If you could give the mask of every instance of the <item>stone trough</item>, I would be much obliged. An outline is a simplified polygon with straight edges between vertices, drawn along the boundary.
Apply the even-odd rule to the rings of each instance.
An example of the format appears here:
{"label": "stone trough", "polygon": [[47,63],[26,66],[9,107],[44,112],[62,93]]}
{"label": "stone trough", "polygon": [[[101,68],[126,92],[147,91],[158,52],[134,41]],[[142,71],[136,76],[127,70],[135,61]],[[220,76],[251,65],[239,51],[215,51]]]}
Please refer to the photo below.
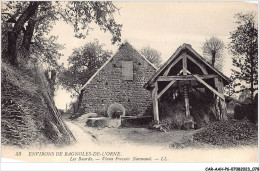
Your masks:
{"label": "stone trough", "polygon": [[105,128],[105,127],[112,128],[117,128],[121,126],[124,127],[141,127],[146,125],[150,123],[153,119],[153,117],[151,116],[123,116],[125,117],[121,117],[118,119],[112,119],[108,117],[102,117],[88,118],[86,122],[86,126],[90,127]]}
{"label": "stone trough", "polygon": [[117,128],[121,126],[124,127],[140,127],[149,124],[149,122],[151,122],[153,118],[152,116],[125,116],[125,111],[124,107],[121,104],[115,103],[111,105],[110,105],[107,112],[108,116],[109,117],[99,117],[91,115],[96,113],[91,113],[84,115],[86,118],[81,117],[86,120],[86,126],[90,127],[105,128],[105,127],[112,128]]}
{"label": "stone trough", "polygon": [[142,127],[149,124],[153,119],[153,117],[151,116],[123,116],[125,117],[121,117],[121,126],[124,127]]}
{"label": "stone trough", "polygon": [[119,128],[117,127],[121,126],[121,117],[124,116],[125,116],[125,109],[122,105],[118,103],[115,103],[110,105],[107,111],[108,117],[100,117],[88,118],[86,122],[86,125],[90,127],[94,127],[103,128],[107,127],[110,128]]}
{"label": "stone trough", "polygon": [[106,128],[104,127],[113,128],[118,128],[121,124],[121,119],[112,119],[108,117],[98,117],[96,118],[88,118],[86,122],[86,126],[91,127]]}

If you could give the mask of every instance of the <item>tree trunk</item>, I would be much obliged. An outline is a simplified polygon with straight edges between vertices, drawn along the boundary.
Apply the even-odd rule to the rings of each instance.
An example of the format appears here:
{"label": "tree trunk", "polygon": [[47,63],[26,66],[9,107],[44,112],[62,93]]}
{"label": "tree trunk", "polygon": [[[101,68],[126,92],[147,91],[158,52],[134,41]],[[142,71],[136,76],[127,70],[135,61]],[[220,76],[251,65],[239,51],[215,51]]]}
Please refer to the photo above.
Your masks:
{"label": "tree trunk", "polygon": [[17,66],[18,65],[17,56],[17,49],[16,44],[18,36],[18,34],[15,34],[15,33],[11,31],[12,32],[8,32],[8,48],[7,53],[9,60],[10,64]]}
{"label": "tree trunk", "polygon": [[8,34],[8,51],[7,51],[10,63],[17,66],[18,65],[17,54],[17,42],[18,36],[23,28],[24,28],[24,24],[34,15],[39,6],[40,2],[30,2],[29,6],[27,8],[23,13],[18,19],[15,24],[12,30]]}
{"label": "tree trunk", "polygon": [[251,97],[251,101],[255,100],[254,99],[254,66],[253,57],[254,56],[250,55],[250,64],[251,62],[250,66],[251,64],[250,69],[251,69],[250,74],[250,85]]}
{"label": "tree trunk", "polygon": [[27,26],[25,31],[24,34],[23,40],[22,47],[24,50],[29,51],[30,45],[34,30],[35,24],[35,20],[31,19],[29,19],[28,24],[28,26]]}

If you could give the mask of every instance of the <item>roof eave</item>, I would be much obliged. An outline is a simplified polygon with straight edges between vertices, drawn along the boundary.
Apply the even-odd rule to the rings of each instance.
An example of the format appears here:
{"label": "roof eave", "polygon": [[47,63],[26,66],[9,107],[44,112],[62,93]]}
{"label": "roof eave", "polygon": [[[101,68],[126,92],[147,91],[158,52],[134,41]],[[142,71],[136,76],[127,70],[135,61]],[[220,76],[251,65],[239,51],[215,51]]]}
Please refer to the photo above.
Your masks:
{"label": "roof eave", "polygon": [[143,86],[144,88],[149,90],[149,85],[150,87],[151,83],[155,81],[160,74],[170,62],[174,60],[179,54],[182,51],[186,49],[190,51],[201,60],[209,67],[214,71],[221,77],[225,80],[224,85],[227,85],[232,81],[220,71],[210,64],[200,55],[191,47],[192,46],[188,44],[184,44],[179,47],[178,48],[174,53],[163,65]]}

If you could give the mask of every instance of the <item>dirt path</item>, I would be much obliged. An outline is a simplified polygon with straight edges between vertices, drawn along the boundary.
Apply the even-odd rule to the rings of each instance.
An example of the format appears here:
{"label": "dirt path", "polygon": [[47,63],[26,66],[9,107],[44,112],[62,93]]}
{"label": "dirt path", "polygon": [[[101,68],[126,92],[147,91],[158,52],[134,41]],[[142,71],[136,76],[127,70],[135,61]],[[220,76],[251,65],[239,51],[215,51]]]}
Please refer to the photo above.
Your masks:
{"label": "dirt path", "polygon": [[183,143],[189,141],[192,137],[195,131],[193,130],[189,131],[179,130],[167,132],[163,132],[152,130],[145,128],[107,128],[97,129],[99,128],[86,127],[84,123],[76,121],[70,121],[66,120],[66,123],[75,135],[76,138],[79,138],[78,143],[82,142],[83,137],[83,133],[87,135],[88,139],[95,143],[95,144],[116,147],[124,147],[129,144],[136,146],[150,146],[157,147],[161,149],[169,149],[173,143]]}
{"label": "dirt path", "polygon": [[209,147],[211,149],[195,147],[186,147],[183,149],[175,149],[172,147],[173,143],[183,143],[188,142],[196,130],[185,131],[183,130],[178,130],[167,132],[163,132],[151,130],[144,128],[105,128],[101,129],[89,127],[86,127],[84,123],[76,121],[68,121],[67,119],[66,123],[72,131],[79,142],[73,146],[69,146],[71,150],[76,149],[77,151],[86,149],[93,151],[119,151],[124,155],[121,157],[153,157],[153,161],[159,161],[163,157],[167,157],[167,161],[176,162],[251,162],[257,160],[257,147],[247,147],[224,149]]}
{"label": "dirt path", "polygon": [[88,146],[94,146],[96,145],[95,140],[95,138],[91,136],[92,135],[88,132],[82,129],[81,127],[70,121],[66,120],[65,122],[66,124],[69,128],[73,134],[77,141],[76,145],[74,145],[75,147],[80,145],[81,144],[86,144],[87,142]]}
{"label": "dirt path", "polygon": [[[182,131],[178,130],[165,133],[163,132],[155,131],[143,128],[107,128],[101,129],[86,127],[85,128],[84,123],[80,123],[76,121],[65,120],[66,124],[72,132],[77,140],[76,143],[62,147],[50,146],[43,147],[40,149],[37,147],[32,147],[20,150],[16,148],[5,146],[2,152],[2,157],[13,159],[32,162],[67,162],[76,161],[72,158],[80,158],[77,156],[33,156],[28,156],[30,152],[62,152],[63,154],[67,153],[88,152],[96,153],[113,152],[119,152],[120,154],[119,158],[123,159],[128,157],[130,161],[112,160],[115,162],[132,162],[135,157],[140,158],[146,158],[150,161],[159,162],[256,162],[258,159],[258,147],[248,147],[224,149],[203,149],[187,147],[183,149],[175,149],[171,146],[173,142],[182,143],[190,139],[193,131]],[[93,162],[113,162],[106,156],[92,156]],[[14,155],[17,151],[21,151],[22,156],[18,157]],[[87,162],[86,160],[81,162]]]}

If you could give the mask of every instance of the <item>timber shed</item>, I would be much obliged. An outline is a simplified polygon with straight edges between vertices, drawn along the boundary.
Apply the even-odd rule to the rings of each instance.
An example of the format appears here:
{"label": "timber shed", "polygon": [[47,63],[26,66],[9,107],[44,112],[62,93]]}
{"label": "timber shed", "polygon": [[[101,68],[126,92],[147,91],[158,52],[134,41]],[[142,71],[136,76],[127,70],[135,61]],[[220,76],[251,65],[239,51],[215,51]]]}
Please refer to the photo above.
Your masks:
{"label": "timber shed", "polygon": [[107,112],[108,108],[111,104],[117,103],[121,104],[125,108],[125,112],[126,116],[141,116],[148,115],[152,116],[152,101],[150,91],[142,87],[155,72],[157,68],[150,62],[146,58],[139,54],[137,50],[130,45],[127,41],[121,45],[115,55],[108,59],[87,82],[81,89],[81,99],[79,104],[79,108],[81,112],[81,114],[93,112],[98,114],[102,116],[107,116]]}
{"label": "timber shed", "polygon": [[209,63],[193,49],[191,45],[187,44],[182,44],[176,51],[154,75],[149,80],[143,87],[152,92],[153,112],[154,120],[158,123],[168,116],[175,116],[175,122],[178,123],[187,124],[188,128],[193,128],[195,123],[201,123],[201,121],[206,121],[206,124],[212,120],[226,120],[226,112],[227,114],[224,92],[224,86],[230,83],[230,79]]}

